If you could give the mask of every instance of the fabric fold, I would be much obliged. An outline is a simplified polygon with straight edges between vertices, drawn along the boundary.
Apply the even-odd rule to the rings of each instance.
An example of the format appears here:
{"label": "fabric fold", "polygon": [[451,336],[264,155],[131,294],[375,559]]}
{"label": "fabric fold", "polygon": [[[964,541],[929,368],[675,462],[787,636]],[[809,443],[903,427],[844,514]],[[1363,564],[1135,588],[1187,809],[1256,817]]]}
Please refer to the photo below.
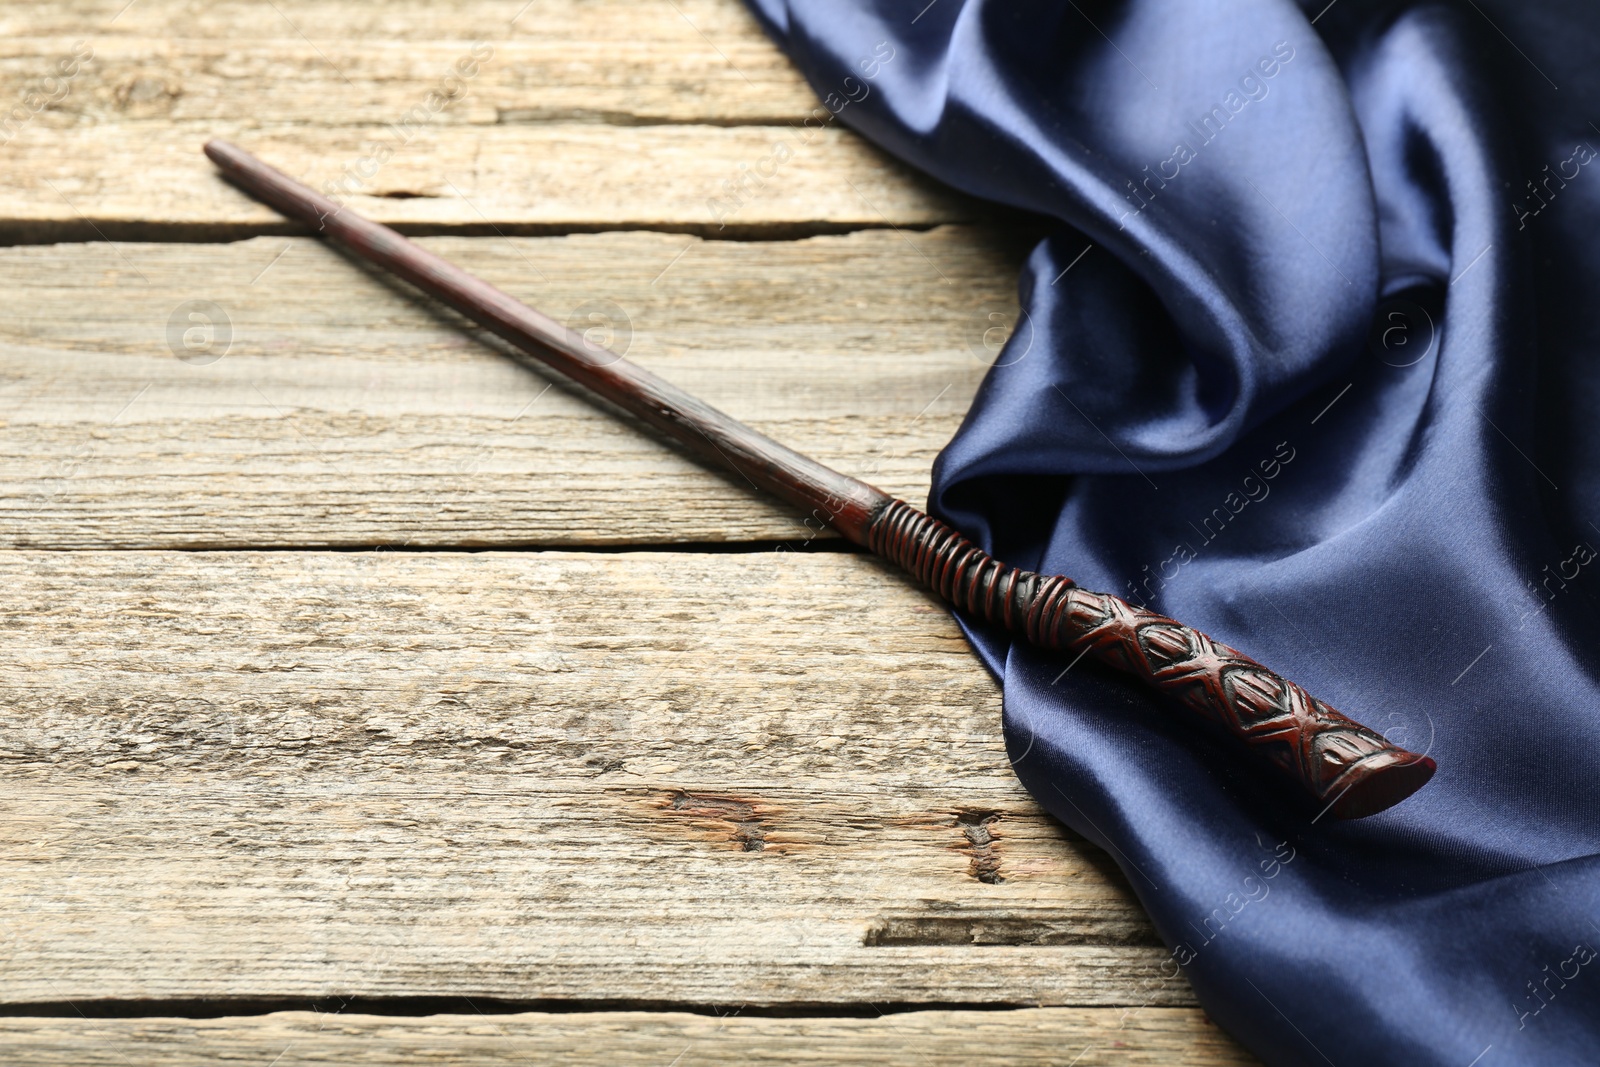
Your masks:
{"label": "fabric fold", "polygon": [[1115,857],[1171,951],[1142,983],[1152,990],[1186,975],[1211,1015],[1271,1064],[1565,1064],[1600,1061],[1600,804],[1600,576],[1599,317],[1593,297],[1600,255],[1588,245],[1600,203],[1599,128],[1585,108],[1596,99],[1600,12],[1568,0],[1293,5],[1286,0],[1043,4],[1034,0],[750,0],[838,120],[955,188],[1052,220],[1021,274],[1019,323],[934,472],[930,507],[1003,559],[1057,573],[1185,620],[1272,666],[1340,709],[1440,763],[1436,781],[1401,807],[1345,824],[1298,806],[1239,754],[1128,681],[967,628],[976,650],[1003,681],[1007,745],[1019,777],[1045,807]]}

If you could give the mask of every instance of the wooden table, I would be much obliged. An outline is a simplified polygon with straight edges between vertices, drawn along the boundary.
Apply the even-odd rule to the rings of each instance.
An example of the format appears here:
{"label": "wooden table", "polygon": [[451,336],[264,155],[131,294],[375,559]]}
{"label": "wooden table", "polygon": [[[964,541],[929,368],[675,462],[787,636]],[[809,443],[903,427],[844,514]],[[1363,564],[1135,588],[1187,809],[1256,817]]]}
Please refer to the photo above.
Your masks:
{"label": "wooden table", "polygon": [[226,136],[316,185],[344,182],[352,203],[783,440],[920,504],[931,459],[955,428],[1015,311],[1014,276],[1029,235],[894,163],[833,122],[802,142],[795,128],[817,100],[735,0],[238,0],[15,0],[0,10],[0,78],[17,108],[0,128],[0,419],[4,657],[0,665],[0,1046],[7,1064],[596,1063],[1239,1064],[1251,1061],[1201,1013],[1113,864],[1040,811],[1013,779],[1000,741],[998,693],[941,607],[883,566],[496,354],[449,315],[351,264],[222,183],[198,151],[207,136]]}

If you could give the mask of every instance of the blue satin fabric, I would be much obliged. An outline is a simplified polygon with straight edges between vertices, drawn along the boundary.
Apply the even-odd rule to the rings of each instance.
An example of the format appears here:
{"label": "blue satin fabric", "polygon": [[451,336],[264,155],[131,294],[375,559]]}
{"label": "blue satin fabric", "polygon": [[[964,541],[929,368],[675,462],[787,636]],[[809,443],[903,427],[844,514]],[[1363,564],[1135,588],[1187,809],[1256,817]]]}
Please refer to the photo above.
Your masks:
{"label": "blue satin fabric", "polygon": [[969,629],[973,643],[1004,684],[1006,737],[1020,779],[1051,812],[1115,856],[1173,953],[1133,983],[1157,1001],[1180,968],[1219,1023],[1271,1064],[1600,1064],[1600,700],[1595,593],[1600,590],[1600,335],[1600,159],[1600,11],[1591,2],[1315,3],[973,0],[750,0],[840,121],[957,188],[1053,219],[1020,280],[1025,316],[935,469],[932,508],[1006,560],[1069,576],[1188,621],[1282,671],[1327,701],[1440,763],[1434,783],[1398,808],[1359,823],[1320,818],[1239,755],[1130,682]]}

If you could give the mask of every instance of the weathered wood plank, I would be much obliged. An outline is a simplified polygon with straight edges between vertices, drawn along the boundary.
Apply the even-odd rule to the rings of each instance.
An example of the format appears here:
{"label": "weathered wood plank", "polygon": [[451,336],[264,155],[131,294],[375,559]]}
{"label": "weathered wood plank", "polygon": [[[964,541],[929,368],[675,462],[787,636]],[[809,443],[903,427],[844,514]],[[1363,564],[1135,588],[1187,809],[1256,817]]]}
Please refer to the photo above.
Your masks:
{"label": "weathered wood plank", "polygon": [[[588,229],[668,229],[715,234],[758,228],[920,226],[978,218],[978,209],[886,156],[845,129],[829,128],[805,135],[785,127],[542,125],[514,127],[419,127],[403,146],[388,128],[273,127],[249,130],[235,124],[150,122],[59,131],[31,126],[20,131],[0,156],[0,238],[15,240],[227,238],[298,231],[280,216],[225,183],[200,150],[208,136],[225,136],[315,188],[351,191],[344,201],[366,216],[412,231],[466,230],[485,234],[559,232]],[[734,200],[725,185],[762,170],[772,174]]]}
{"label": "weathered wood plank", "polygon": [[[263,238],[227,245],[67,245],[0,249],[0,288],[12,295],[0,319],[0,545],[107,546],[620,544],[809,538],[798,517],[737,481],[710,473],[652,438],[494,353],[448,317],[309,239]],[[920,235],[875,231],[792,242],[723,242],[641,232],[534,239],[427,239],[428,245],[559,318],[612,316],[596,337],[784,442],[919,503],[925,498],[929,465],[956,426],[1016,305],[1013,278],[1023,245],[999,232],[951,226]],[[220,306],[232,336],[225,355],[201,365],[175,358],[167,331],[190,326],[180,308],[198,299]],[[177,350],[194,360],[223,352],[216,333],[214,349]]]}
{"label": "weathered wood plank", "polygon": [[0,1002],[181,998],[447,995],[741,1004],[902,1002],[1107,1005],[1192,1004],[1183,978],[1163,979],[1161,950],[1131,893],[1100,853],[1072,840],[1031,802],[1011,775],[998,730],[998,694],[943,611],[870,558],[849,555],[0,552],[8,653],[0,667],[0,921],[5,951]]}
{"label": "weathered wood plank", "polygon": [[833,119],[737,0],[649,4],[576,0],[432,5],[416,3],[227,3],[196,8],[179,0],[9,4],[0,14],[0,98],[16,102],[0,121],[0,240],[223,237],[287,231],[281,218],[223,184],[198,152],[207,136],[228,136],[318,188],[337,190],[357,210],[414,231],[559,232],[588,229],[659,228],[716,233],[893,225],[920,226],[978,218],[983,210],[871,148]]}
{"label": "weathered wood plank", "polygon": [[931,1067],[966,1067],[976,1060],[1013,1065],[1115,1067],[1246,1067],[1257,1062],[1195,1009],[1147,1008],[1143,1010],[1050,1008],[1006,1011],[920,1011],[873,1018],[762,1018],[638,1012],[549,1014],[441,1015],[411,1019],[291,1011],[254,1018],[77,1020],[73,1019],[0,1019],[0,1036],[12,1064],[28,1067],[160,1064],[164,1067],[209,1067],[220,1062],[254,1062],[285,1067],[314,1064],[447,1064],[471,1067],[551,1062],[602,1067],[659,1067],[671,1063],[698,1064],[921,1065]]}
{"label": "weathered wood plank", "polygon": [[200,8],[173,0],[7,5],[0,22],[0,100],[16,103],[0,117],[0,240],[219,237],[289,231],[276,215],[225,186],[198,152],[207,136],[229,136],[319,188],[338,189],[357,210],[412,230],[551,231],[655,227],[721,233],[796,227],[917,226],[979,217],[982,210],[875,151],[833,119],[736,0],[650,4],[556,0],[498,4],[230,3]]}
{"label": "weathered wood plank", "polygon": [[[280,0],[194,4],[179,0],[37,1],[0,6],[0,99],[10,104],[41,84],[52,101],[32,121],[55,128],[145,120],[381,125],[394,122],[436,90],[451,100],[429,114],[431,122],[481,124],[561,121],[788,124],[801,122],[820,101],[738,0],[466,0],[454,3]],[[59,58],[87,55],[63,95],[51,79]]]}

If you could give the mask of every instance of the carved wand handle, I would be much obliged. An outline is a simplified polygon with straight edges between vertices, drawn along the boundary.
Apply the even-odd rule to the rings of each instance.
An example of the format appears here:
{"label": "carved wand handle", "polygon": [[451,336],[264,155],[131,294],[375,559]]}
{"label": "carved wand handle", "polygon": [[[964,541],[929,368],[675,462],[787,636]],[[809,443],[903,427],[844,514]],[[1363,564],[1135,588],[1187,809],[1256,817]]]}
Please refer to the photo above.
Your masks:
{"label": "carved wand handle", "polygon": [[250,194],[422,289],[542,362],[661,431],[712,465],[730,467],[753,483],[830,523],[845,537],[902,566],[967,614],[1044,649],[1092,656],[1149,684],[1238,738],[1338,817],[1359,818],[1389,808],[1421,788],[1435,772],[1433,759],[1399,748],[1248,657],[1192,628],[1107,594],[1086,591],[1067,578],[1022,571],[998,562],[947,526],[909,505],[769,439],[633,363],[585,341],[583,337],[396,233],[311,190],[229,143],[213,140],[204,149],[226,176]]}

